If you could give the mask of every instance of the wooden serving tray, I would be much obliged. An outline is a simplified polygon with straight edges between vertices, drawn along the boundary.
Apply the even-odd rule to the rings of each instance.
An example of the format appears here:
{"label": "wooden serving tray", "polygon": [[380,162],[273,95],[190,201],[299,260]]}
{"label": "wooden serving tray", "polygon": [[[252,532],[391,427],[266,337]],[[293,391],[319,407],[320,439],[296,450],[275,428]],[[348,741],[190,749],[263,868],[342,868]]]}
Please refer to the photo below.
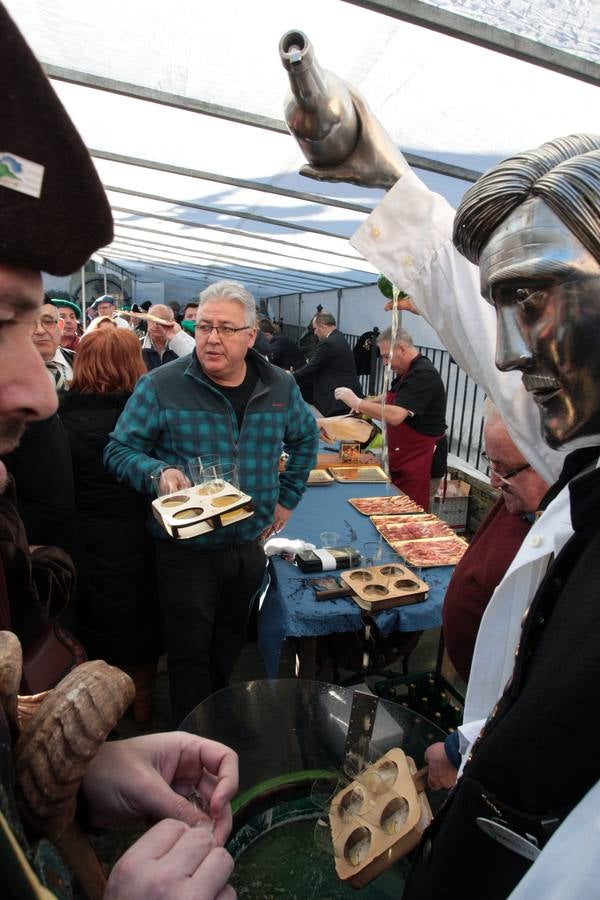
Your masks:
{"label": "wooden serving tray", "polygon": [[307,486],[312,486],[325,485],[334,483],[334,478],[326,469],[312,469],[309,474],[306,482]]}
{"label": "wooden serving tray", "polygon": [[223,488],[215,493],[207,493],[204,486],[192,486],[158,498],[152,502],[154,516],[171,537],[178,539],[188,539],[241,521],[253,515],[252,498],[232,485],[225,482]]}
{"label": "wooden serving tray", "polygon": [[432,567],[438,566],[457,565],[468,548],[468,543],[458,536],[442,537],[421,540],[405,541],[388,541],[395,551],[411,565],[415,566]]}
{"label": "wooden serving tray", "polygon": [[419,515],[408,516],[388,515],[372,515],[371,520],[379,532],[390,544],[409,541],[429,540],[433,538],[448,537],[454,537],[455,533],[444,521],[432,514],[423,513]]}
{"label": "wooden serving tray", "polygon": [[387,483],[389,478],[381,467],[376,465],[369,465],[365,466],[345,466],[341,467],[335,466],[330,466],[329,470],[336,481],[343,483]]}
{"label": "wooden serving tray", "polygon": [[360,513],[372,517],[378,515],[413,515],[424,514],[425,510],[405,494],[401,493],[387,496],[372,497],[364,498],[351,498],[347,501]]}
{"label": "wooden serving tray", "polygon": [[378,762],[368,768],[334,797],[330,807],[329,818],[335,854],[335,864],[338,877],[356,888],[363,887],[415,847],[432,818],[431,810],[418,775],[415,762],[397,747],[386,753]]}
{"label": "wooden serving tray", "polygon": [[427,598],[428,585],[405,567],[397,563],[393,562],[378,566],[350,570],[341,572],[341,579],[352,592],[354,601],[363,609],[370,611],[377,611],[420,602]]}

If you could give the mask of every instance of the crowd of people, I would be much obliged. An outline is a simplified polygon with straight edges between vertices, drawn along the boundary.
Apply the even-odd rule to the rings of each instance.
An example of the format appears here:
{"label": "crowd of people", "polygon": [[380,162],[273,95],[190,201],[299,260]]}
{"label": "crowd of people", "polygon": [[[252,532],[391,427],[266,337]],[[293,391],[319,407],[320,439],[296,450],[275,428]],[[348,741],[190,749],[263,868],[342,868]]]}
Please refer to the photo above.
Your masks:
{"label": "crowd of people", "polygon": [[[120,315],[110,294],[96,298],[87,328],[75,301],[43,295],[41,272],[69,275],[112,238],[111,210],[88,153],[19,32],[0,5],[0,61],[8,151],[24,165],[34,159],[43,164],[44,190],[37,195],[0,183],[0,628],[0,845],[3,897],[72,896],[79,888],[52,843],[22,825],[31,821],[14,756],[33,727],[20,720],[15,691],[44,691],[85,658],[103,659],[129,673],[137,689],[132,712],[139,723],[148,723],[157,659],[166,649],[174,725],[205,697],[229,682],[265,572],[264,540],[284,527],[302,495],[318,447],[318,428],[306,400],[325,418],[350,411],[381,420],[387,430],[391,479],[427,509],[437,453],[443,444],[445,397],[440,376],[403,329],[379,335],[379,353],[394,375],[387,396],[364,398],[352,353],[330,312],[318,311],[298,348],[268,319],[259,320],[253,295],[233,280],[213,283],[178,314],[170,305],[148,306],[147,317]],[[403,898],[577,898],[595,895],[599,869],[596,842],[600,777],[596,755],[595,676],[600,673],[597,598],[600,400],[595,337],[600,321],[600,138],[582,134],[556,140],[496,165],[468,191],[457,213],[416,179],[360,96],[352,95],[362,123],[357,148],[338,169],[304,168],[309,177],[393,187],[353,240],[362,253],[407,293],[398,306],[427,318],[455,359],[488,394],[483,440],[498,500],[454,573],[444,604],[443,625],[449,654],[468,686],[461,732],[427,750],[430,787],[451,790],[416,851]],[[116,864],[103,891],[106,900],[200,896],[210,900],[232,899],[232,860],[224,849],[238,780],[235,751],[209,740],[175,731],[123,741],[100,741],[77,774],[80,821],[102,827],[146,815],[158,821]],[[253,516],[183,542],[171,537],[150,514],[154,494],[189,488],[192,462],[208,460],[253,499]],[[48,768],[60,776],[65,761],[50,738]]]}

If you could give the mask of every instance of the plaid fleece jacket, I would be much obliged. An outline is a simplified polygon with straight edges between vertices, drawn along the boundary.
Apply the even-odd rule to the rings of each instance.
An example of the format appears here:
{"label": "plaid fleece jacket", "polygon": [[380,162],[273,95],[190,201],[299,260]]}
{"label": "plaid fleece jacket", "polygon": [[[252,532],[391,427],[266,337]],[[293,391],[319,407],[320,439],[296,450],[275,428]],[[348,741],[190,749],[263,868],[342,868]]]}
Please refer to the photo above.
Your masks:
{"label": "plaid fleece jacket", "polygon": [[[185,541],[205,549],[232,546],[255,539],[271,522],[276,502],[291,510],[297,505],[305,488],[306,478],[315,461],[318,442],[317,426],[291,375],[265,361],[257,352],[250,351],[260,378],[248,403],[240,432],[233,408],[228,399],[205,378],[195,353],[160,367],[142,376],[121,415],[105,449],[104,460],[106,467],[118,480],[126,482],[139,492],[152,494],[151,473],[166,465],[184,465],[199,455],[218,454],[224,464],[237,464],[241,488],[254,499],[255,515],[237,524]],[[153,518],[148,526],[156,537],[172,540]],[[285,473],[277,472],[282,449],[290,454]]]}

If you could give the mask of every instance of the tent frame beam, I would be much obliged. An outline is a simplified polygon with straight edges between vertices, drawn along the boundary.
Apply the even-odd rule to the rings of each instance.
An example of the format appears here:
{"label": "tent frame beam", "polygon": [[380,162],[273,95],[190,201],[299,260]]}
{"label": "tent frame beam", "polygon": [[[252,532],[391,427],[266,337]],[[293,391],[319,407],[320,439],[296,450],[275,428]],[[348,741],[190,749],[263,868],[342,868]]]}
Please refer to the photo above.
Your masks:
{"label": "tent frame beam", "polygon": [[344,0],[349,4],[432,30],[552,71],[595,85],[600,87],[600,64],[500,28],[419,0]]}
{"label": "tent frame beam", "polygon": [[[327,262],[317,259],[299,256],[298,254],[288,253],[260,248],[253,248],[248,245],[244,245],[229,241],[225,242],[212,240],[178,232],[173,232],[136,225],[120,220],[114,220],[115,228],[123,228],[157,235],[163,237],[171,237],[188,241],[193,241],[205,244],[214,245],[223,249],[227,248],[238,249],[268,256],[273,256],[292,259],[296,261],[315,263],[322,266],[333,265],[331,261]],[[355,266],[346,265],[336,267],[347,271],[356,271],[368,278],[373,278],[373,272]],[[326,252],[318,250],[314,252]]]}
{"label": "tent frame beam", "polygon": [[[289,131],[284,121],[273,118],[203,101],[198,99],[159,90],[46,63],[42,63],[42,67],[50,79],[60,81],[157,104],[267,130],[289,136]],[[407,162],[413,167],[469,182],[475,182],[480,176],[482,172],[447,163],[439,160],[403,151]]]}
{"label": "tent frame beam", "polygon": [[[360,286],[366,282],[340,275],[332,275],[315,272],[314,270],[296,269],[251,259],[247,257],[240,257],[223,252],[219,253],[212,253],[194,248],[189,248],[179,244],[168,244],[134,236],[130,236],[118,234],[114,238],[113,243],[125,243],[129,245],[150,248],[160,251],[165,250],[174,251],[183,250],[185,255],[212,261],[222,262],[226,265],[256,269],[284,278],[289,277],[303,276],[307,279],[326,285],[331,281],[331,288],[337,288],[342,284],[348,286]],[[221,250],[226,251],[226,245]],[[250,266],[243,266],[244,262]]]}
{"label": "tent frame beam", "polygon": [[95,158],[111,162],[173,174],[241,188],[306,201],[320,205],[336,207],[368,215],[373,211],[373,207],[348,202],[312,193],[283,188],[263,182],[232,177],[204,171],[121,154],[88,148],[90,155]]}

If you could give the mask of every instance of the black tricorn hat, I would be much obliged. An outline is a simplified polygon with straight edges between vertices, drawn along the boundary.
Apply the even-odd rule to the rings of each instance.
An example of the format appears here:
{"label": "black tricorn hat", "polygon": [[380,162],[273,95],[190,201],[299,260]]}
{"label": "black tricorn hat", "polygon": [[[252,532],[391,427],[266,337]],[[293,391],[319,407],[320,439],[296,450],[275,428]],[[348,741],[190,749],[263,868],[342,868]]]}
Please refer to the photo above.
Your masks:
{"label": "black tricorn hat", "polygon": [[0,112],[0,262],[59,275],[68,275],[79,269],[97,249],[111,242],[113,234],[112,216],[104,190],[83,142],[36,59],[4,7],[0,3],[0,82],[2,89]]}

